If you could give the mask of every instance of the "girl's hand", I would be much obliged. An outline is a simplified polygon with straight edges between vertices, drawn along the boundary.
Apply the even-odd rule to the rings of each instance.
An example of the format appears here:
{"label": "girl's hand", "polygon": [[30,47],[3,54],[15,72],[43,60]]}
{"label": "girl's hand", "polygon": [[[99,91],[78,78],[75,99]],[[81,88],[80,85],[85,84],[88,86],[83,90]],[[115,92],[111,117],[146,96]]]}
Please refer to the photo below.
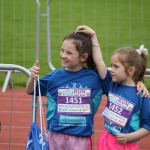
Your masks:
{"label": "girl's hand", "polygon": [[119,133],[121,134],[116,135],[117,140],[119,144],[125,144],[127,141],[128,143],[127,134]]}
{"label": "girl's hand", "polygon": [[150,99],[150,93],[149,92],[145,86],[143,82],[139,81],[138,80],[137,87],[137,91],[138,89],[137,96],[142,90],[143,92],[142,97],[147,97],[147,95]]}
{"label": "girl's hand", "polygon": [[30,71],[31,73],[31,77],[34,79],[36,79],[38,76],[40,70],[39,61],[37,59],[36,62],[35,67],[34,65]]}
{"label": "girl's hand", "polygon": [[75,32],[76,33],[77,32],[81,32],[87,34],[91,36],[95,34],[95,31],[89,27],[85,25],[80,25],[82,26],[78,26]]}

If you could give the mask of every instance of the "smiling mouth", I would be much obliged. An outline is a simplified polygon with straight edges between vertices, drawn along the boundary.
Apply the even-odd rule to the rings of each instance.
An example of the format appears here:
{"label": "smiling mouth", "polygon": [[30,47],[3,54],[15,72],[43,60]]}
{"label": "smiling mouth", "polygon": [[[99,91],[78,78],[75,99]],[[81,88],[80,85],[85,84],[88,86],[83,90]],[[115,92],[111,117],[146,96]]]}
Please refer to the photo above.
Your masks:
{"label": "smiling mouth", "polygon": [[64,60],[62,60],[63,65],[64,64],[68,63],[68,61]]}
{"label": "smiling mouth", "polygon": [[112,78],[116,76],[115,75],[111,75]]}

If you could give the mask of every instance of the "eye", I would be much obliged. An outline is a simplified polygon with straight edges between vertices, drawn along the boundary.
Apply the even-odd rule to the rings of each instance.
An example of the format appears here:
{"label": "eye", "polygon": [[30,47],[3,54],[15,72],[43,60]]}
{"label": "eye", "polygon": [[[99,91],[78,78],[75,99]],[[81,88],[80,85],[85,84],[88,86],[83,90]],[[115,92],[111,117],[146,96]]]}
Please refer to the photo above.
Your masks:
{"label": "eye", "polygon": [[69,51],[70,52],[66,52],[70,55],[73,54]]}
{"label": "eye", "polygon": [[115,68],[119,68],[119,66],[115,64],[111,64],[111,67]]}
{"label": "eye", "polygon": [[72,55],[74,53],[72,51],[68,50],[66,50],[66,54],[68,55]]}
{"label": "eye", "polygon": [[118,66],[116,65],[113,66],[116,68],[118,68]]}

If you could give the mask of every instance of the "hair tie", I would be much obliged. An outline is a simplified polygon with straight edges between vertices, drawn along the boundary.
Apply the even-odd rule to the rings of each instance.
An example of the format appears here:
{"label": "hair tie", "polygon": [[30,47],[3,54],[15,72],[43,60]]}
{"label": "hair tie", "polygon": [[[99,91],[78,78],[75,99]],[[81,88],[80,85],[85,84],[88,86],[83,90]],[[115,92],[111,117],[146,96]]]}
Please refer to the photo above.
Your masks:
{"label": "hair tie", "polygon": [[138,48],[140,49],[135,50],[141,55],[142,51],[146,53],[147,56],[148,54],[148,49],[144,48],[144,45],[142,45]]}

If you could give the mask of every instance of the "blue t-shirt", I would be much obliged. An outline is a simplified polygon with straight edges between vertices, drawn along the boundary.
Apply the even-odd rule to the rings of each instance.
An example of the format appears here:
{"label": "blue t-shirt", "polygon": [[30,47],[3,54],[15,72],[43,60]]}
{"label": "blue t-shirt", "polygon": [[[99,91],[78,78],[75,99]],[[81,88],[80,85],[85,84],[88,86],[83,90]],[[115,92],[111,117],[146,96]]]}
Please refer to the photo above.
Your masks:
{"label": "blue t-shirt", "polygon": [[[135,131],[141,128],[144,128],[150,131],[150,101],[148,97],[144,98],[141,97],[141,92],[138,96],[137,93],[137,87],[133,86],[126,86],[119,83],[116,83],[112,82],[112,79],[110,75],[110,72],[108,71],[106,76],[105,79],[102,80],[101,84],[103,88],[104,91],[108,97],[107,106],[106,104],[107,108],[105,109],[105,113],[108,115],[107,112],[112,112],[112,114],[110,114],[111,119],[109,117],[104,116],[105,119],[104,124],[107,131],[112,134],[115,135],[119,133],[130,133]],[[122,113],[125,116],[127,116],[128,115],[126,124],[123,125],[125,126],[121,126],[114,121],[113,123],[112,119],[113,117],[116,119],[113,115],[112,117],[113,112],[115,115],[120,116],[121,113],[118,111],[120,111],[124,112],[124,114]],[[128,109],[133,107],[133,109],[131,112],[126,109],[127,110],[123,110],[122,108],[115,104],[116,103],[118,103],[116,101],[120,102],[117,104],[121,104],[121,103],[126,107],[127,105]],[[128,107],[129,103],[131,107]],[[127,117],[123,118],[124,119]]]}
{"label": "blue t-shirt", "polygon": [[[88,68],[83,67],[81,70],[74,72],[67,71],[65,68],[62,68],[54,71],[46,75],[40,79],[40,83],[41,95],[47,97],[48,106],[47,110],[46,117],[48,124],[48,129],[54,131],[62,133],[67,134],[78,136],[88,136],[92,135],[94,131],[93,118],[100,104],[103,92],[102,91],[101,84],[101,80],[96,70],[86,69]],[[91,90],[91,97],[90,101],[91,113],[89,114],[84,115],[78,114],[58,114],[57,111],[57,104],[58,94],[57,92],[58,88],[70,88],[68,89],[75,88],[79,89],[84,88],[90,88]],[[38,88],[36,91],[36,95],[38,95]]]}

